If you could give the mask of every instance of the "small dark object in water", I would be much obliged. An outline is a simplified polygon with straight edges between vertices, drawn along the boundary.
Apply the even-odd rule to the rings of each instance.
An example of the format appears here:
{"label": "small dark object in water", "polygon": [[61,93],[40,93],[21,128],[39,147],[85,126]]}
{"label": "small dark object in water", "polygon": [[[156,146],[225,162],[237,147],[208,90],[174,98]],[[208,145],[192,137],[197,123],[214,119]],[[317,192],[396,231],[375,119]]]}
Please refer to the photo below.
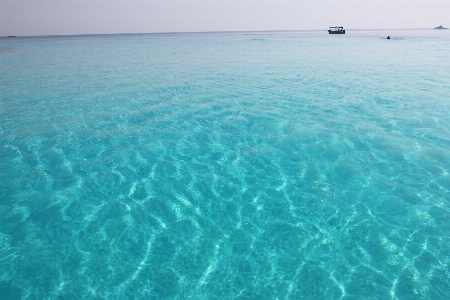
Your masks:
{"label": "small dark object in water", "polygon": [[387,39],[390,39],[390,36],[388,36]]}
{"label": "small dark object in water", "polygon": [[8,36],[9,38],[13,38],[17,36]]}
{"label": "small dark object in water", "polygon": [[333,27],[329,27],[328,33],[331,34],[345,34],[345,31],[342,26],[331,26]]}

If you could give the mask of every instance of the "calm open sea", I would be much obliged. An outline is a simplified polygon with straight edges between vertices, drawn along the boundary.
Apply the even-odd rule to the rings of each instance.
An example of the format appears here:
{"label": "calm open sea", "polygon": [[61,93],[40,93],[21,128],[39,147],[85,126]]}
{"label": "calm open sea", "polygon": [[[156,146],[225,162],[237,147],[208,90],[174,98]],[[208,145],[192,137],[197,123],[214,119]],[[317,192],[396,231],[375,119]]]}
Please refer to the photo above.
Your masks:
{"label": "calm open sea", "polygon": [[326,31],[190,34],[167,34],[0,38],[0,294],[2,299],[433,299],[448,299],[450,284],[450,30],[347,31],[347,35],[328,35]]}

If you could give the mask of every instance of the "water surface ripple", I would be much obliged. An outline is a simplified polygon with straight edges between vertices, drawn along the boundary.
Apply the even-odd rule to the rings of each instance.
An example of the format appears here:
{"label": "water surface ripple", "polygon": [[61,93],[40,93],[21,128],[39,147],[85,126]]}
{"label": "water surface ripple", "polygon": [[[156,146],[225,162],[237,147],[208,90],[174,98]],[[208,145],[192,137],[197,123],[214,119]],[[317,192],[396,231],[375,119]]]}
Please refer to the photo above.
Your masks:
{"label": "water surface ripple", "polygon": [[127,35],[0,39],[0,66],[0,294],[7,299],[445,299],[450,293],[450,105],[450,62],[446,49],[450,48],[450,34],[442,31],[350,31],[344,36],[330,36],[323,32]]}

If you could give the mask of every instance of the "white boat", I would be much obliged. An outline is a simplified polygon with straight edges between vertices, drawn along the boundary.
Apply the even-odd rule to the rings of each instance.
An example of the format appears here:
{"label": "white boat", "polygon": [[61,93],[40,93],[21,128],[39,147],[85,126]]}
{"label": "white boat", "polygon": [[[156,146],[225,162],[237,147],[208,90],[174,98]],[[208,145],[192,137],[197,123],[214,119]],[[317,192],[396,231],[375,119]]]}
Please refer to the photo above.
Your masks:
{"label": "white boat", "polygon": [[328,33],[331,34],[345,34],[345,31],[342,26],[332,26],[334,27],[329,27]]}

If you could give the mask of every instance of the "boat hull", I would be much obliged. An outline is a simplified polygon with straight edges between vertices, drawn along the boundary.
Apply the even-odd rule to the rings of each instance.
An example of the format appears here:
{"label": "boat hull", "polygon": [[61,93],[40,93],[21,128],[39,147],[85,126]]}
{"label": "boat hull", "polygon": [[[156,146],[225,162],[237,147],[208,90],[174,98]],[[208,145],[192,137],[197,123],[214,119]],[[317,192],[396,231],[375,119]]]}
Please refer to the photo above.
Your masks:
{"label": "boat hull", "polygon": [[345,30],[340,31],[336,31],[328,30],[328,33],[331,34],[345,34]]}

